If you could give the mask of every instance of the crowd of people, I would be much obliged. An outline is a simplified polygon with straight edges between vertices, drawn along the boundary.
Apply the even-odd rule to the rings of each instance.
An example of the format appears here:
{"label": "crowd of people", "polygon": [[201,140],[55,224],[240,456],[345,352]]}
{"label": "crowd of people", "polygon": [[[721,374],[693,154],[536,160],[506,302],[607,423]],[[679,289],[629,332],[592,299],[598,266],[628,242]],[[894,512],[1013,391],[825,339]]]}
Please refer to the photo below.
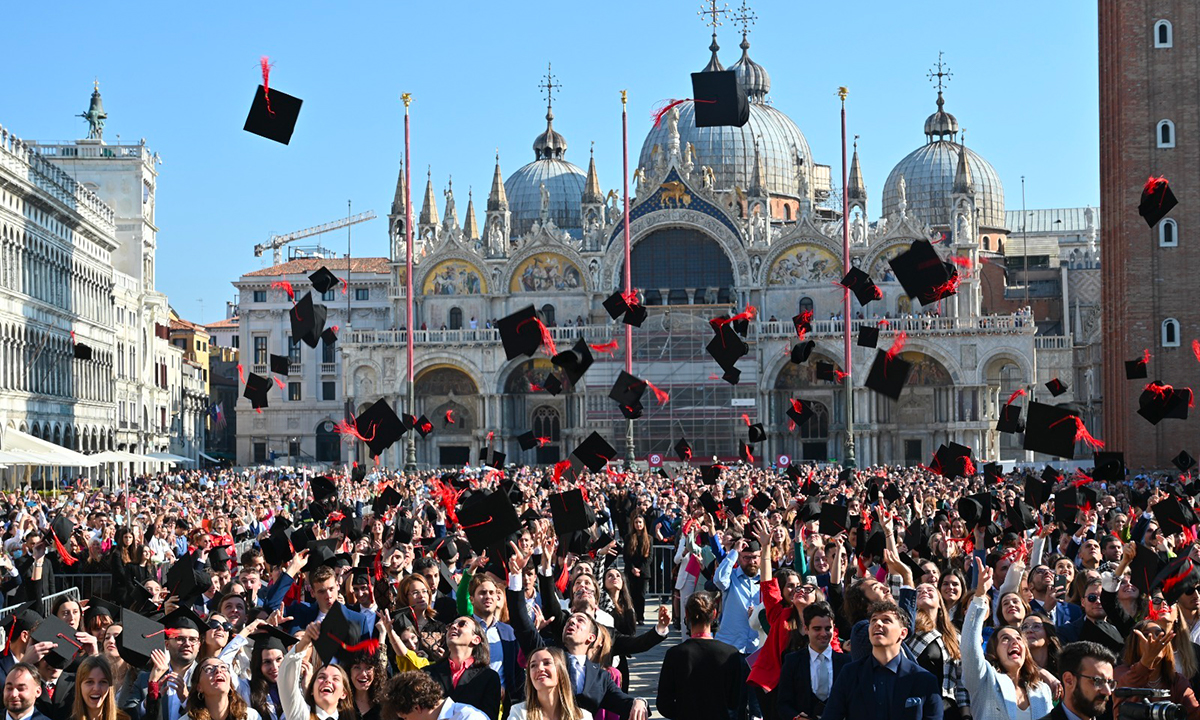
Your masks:
{"label": "crowd of people", "polygon": [[[17,490],[0,496],[7,513],[0,563],[4,642],[0,660],[7,720],[434,720],[564,720],[663,717],[773,720],[867,718],[1079,719],[1124,717],[1123,703],[1173,703],[1189,720],[1200,720],[1200,556],[1192,498],[1200,489],[1189,477],[1034,473],[975,473],[969,462],[960,476],[943,468],[689,467],[650,471],[605,470],[563,479],[551,468],[466,469],[404,474],[377,468],[325,475],[268,469],[192,471],[138,478],[120,493],[79,483],[57,494]],[[631,669],[658,679],[645,698],[631,691]],[[92,597],[54,590],[107,575]],[[647,615],[650,581],[674,592]],[[666,641],[669,647],[650,660],[643,655]]]}

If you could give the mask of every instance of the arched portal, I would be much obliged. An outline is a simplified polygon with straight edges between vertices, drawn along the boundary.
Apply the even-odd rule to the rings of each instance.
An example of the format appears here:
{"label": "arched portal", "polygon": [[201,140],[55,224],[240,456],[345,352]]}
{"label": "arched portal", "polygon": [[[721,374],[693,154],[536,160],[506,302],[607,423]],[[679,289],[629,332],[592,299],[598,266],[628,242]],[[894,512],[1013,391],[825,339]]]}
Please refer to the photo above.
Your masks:
{"label": "arched portal", "polygon": [[533,411],[533,431],[539,442],[546,441],[544,445],[540,445],[537,449],[537,463],[542,464],[553,464],[559,461],[561,454],[561,422],[559,410],[542,404]]}
{"label": "arched portal", "polygon": [[[445,466],[460,465],[470,461],[471,448],[469,435],[465,435],[472,417],[479,417],[482,409],[479,405],[478,388],[474,380],[460,368],[449,365],[438,365],[417,373],[415,386],[420,407],[439,430],[426,438],[418,440],[419,453],[424,455],[423,462]],[[455,408],[455,424],[447,424],[445,420],[445,409]]]}
{"label": "arched portal", "polygon": [[717,242],[699,230],[679,227],[655,230],[636,243],[631,252],[632,286],[646,290],[646,304],[680,303],[681,298],[707,297],[714,293],[724,302],[730,301],[735,280],[732,264],[722,248]]}
{"label": "arched portal", "polygon": [[[831,427],[835,418],[829,408],[841,408],[841,390],[836,384],[816,379],[816,363],[821,362],[830,363],[840,371],[840,365],[829,358],[814,354],[807,362],[799,365],[788,363],[782,368],[776,378],[771,395],[771,415],[773,426],[781,431],[780,442],[775,446],[779,454],[788,455],[792,460],[826,461],[830,459]],[[798,426],[786,415],[794,398],[814,414],[804,423]],[[836,419],[840,423],[840,413]]]}
{"label": "arched portal", "polygon": [[331,420],[324,420],[317,425],[316,434],[315,458],[317,462],[326,462],[335,463],[340,461],[340,437],[335,430],[335,423]]}

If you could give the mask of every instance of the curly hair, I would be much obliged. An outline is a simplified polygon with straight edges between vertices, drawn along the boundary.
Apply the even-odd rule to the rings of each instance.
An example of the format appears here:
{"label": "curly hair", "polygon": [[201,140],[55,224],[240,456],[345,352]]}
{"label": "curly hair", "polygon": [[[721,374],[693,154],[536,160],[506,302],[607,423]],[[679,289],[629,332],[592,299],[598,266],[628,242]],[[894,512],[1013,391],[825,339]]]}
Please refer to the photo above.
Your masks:
{"label": "curly hair", "polygon": [[398,673],[386,684],[379,697],[382,707],[382,717],[398,717],[422,710],[432,710],[440,708],[444,698],[443,688],[432,676],[421,670]]}

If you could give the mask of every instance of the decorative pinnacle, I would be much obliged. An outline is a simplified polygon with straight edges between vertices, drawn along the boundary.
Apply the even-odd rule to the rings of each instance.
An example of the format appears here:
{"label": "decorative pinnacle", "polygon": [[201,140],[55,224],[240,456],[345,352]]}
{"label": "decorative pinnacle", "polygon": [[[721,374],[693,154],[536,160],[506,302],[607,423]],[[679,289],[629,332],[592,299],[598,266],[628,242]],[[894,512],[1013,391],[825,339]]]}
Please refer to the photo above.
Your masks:
{"label": "decorative pinnacle", "polygon": [[557,76],[551,75],[551,64],[548,63],[545,81],[539,85],[546,96],[548,112],[552,106],[553,92],[562,86],[555,82]]}
{"label": "decorative pinnacle", "polygon": [[932,67],[927,76],[931,83],[936,82],[937,89],[940,95],[952,76],[948,66],[944,63],[943,58],[944,53],[940,50],[938,60],[936,67],[936,73]]}
{"label": "decorative pinnacle", "polygon": [[627,104],[627,90],[622,90],[620,91],[621,95],[621,100],[623,105]]}
{"label": "decorative pinnacle", "polygon": [[402,101],[407,111],[408,108],[412,99],[411,93],[404,92],[401,96]]}
{"label": "decorative pinnacle", "polygon": [[741,26],[743,40],[745,40],[750,31],[750,29],[756,22],[757,16],[747,4],[746,0],[742,0],[741,4],[738,9],[738,14],[733,17],[734,22]]}
{"label": "decorative pinnacle", "polygon": [[839,99],[844,103],[849,92],[847,86],[840,86],[837,92]]}
{"label": "decorative pinnacle", "polygon": [[720,15],[728,15],[729,11],[727,3],[723,8],[718,8],[716,0],[709,0],[697,14],[700,16],[708,15],[711,17],[704,23],[712,28],[714,38],[716,34],[716,28],[722,24],[720,20]]}

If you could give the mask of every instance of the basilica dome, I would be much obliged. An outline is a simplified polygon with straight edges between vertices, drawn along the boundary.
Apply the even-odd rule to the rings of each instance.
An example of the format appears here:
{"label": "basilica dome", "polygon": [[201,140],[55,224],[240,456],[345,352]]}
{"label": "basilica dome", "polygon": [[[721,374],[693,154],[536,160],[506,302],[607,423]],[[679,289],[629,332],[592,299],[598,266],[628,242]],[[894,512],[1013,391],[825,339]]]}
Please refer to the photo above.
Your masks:
{"label": "basilica dome", "polygon": [[993,166],[982,157],[956,140],[959,128],[956,118],[944,110],[944,101],[939,91],[936,112],[925,121],[926,143],[901,160],[889,174],[883,189],[883,215],[887,216],[899,210],[899,181],[904,178],[907,215],[931,226],[951,226],[951,201],[960,153],[964,152],[981,228],[1005,229],[1005,206],[1003,186]]}
{"label": "basilica dome", "polygon": [[557,227],[578,238],[582,232],[581,201],[586,179],[586,172],[563,158],[567,149],[567,140],[553,128],[553,112],[547,108],[547,129],[536,138],[533,145],[535,160],[513,172],[504,182],[511,218],[511,235],[519,237],[528,233],[534,222],[540,222],[543,185],[549,197],[549,216]]}
{"label": "basilica dome", "polygon": [[[693,145],[695,167],[708,166],[714,171],[716,190],[729,190],[736,186],[744,190],[750,189],[755,160],[755,139],[763,162],[765,189],[772,195],[798,197],[798,163],[803,163],[812,183],[813,163],[808,142],[796,124],[784,113],[767,104],[765,98],[770,88],[770,77],[765,69],[750,59],[748,53],[749,44],[743,38],[741,59],[731,67],[747,94],[749,101],[749,121],[742,127],[718,127],[696,128],[693,103],[689,100],[677,106],[679,114],[678,125],[681,154],[689,141]],[[642,145],[638,161],[639,167],[652,168],[654,147],[661,153],[666,151],[669,131],[666,119],[648,133]],[[705,70],[722,70],[714,50],[713,59]]]}

